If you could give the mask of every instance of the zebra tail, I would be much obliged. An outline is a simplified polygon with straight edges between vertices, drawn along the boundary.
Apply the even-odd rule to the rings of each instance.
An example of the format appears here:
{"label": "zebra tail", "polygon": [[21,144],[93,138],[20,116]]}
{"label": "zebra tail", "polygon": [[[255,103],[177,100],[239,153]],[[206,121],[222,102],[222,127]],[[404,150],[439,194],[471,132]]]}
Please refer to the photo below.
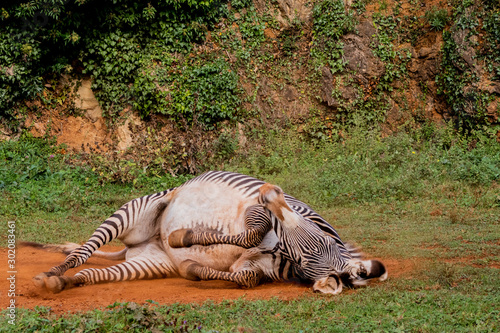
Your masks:
{"label": "zebra tail", "polygon": [[[44,244],[33,242],[25,242],[23,241],[18,244],[21,247],[29,247],[43,250],[49,252],[62,253],[68,255],[74,250],[80,247],[81,245],[75,243],[67,242],[64,244]],[[124,249],[116,252],[95,251],[92,256],[94,257],[107,259],[110,260],[125,260],[128,249],[126,246]]]}

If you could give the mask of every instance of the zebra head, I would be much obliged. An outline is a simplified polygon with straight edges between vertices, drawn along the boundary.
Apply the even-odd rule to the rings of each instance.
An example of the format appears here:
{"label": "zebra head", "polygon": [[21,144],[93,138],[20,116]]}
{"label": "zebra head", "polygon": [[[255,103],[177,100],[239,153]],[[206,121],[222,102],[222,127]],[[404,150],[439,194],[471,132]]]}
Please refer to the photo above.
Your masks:
{"label": "zebra head", "polygon": [[348,265],[344,271],[339,273],[333,271],[329,276],[316,279],[312,288],[316,292],[325,293],[334,295],[340,293],[342,290],[343,286],[350,287],[359,287],[364,286],[371,280],[377,278],[381,281],[386,280],[388,275],[386,268],[380,261],[376,260],[353,261],[348,262]]}
{"label": "zebra head", "polygon": [[344,272],[348,272],[350,284],[354,286],[359,286],[366,285],[367,281],[377,278],[381,281],[387,280],[388,273],[383,263],[378,260],[350,260]]}
{"label": "zebra head", "polygon": [[343,255],[338,246],[345,246],[323,232],[316,223],[293,210],[287,203],[281,188],[272,184],[266,183],[260,188],[258,202],[275,217],[272,223],[280,242],[279,247],[284,254],[303,274],[307,278],[314,281],[313,289],[319,292],[333,294],[341,293],[343,285],[351,287],[365,285],[369,279],[378,278],[383,281],[387,278],[387,272],[384,265],[379,260],[360,260],[353,251],[345,249]]}

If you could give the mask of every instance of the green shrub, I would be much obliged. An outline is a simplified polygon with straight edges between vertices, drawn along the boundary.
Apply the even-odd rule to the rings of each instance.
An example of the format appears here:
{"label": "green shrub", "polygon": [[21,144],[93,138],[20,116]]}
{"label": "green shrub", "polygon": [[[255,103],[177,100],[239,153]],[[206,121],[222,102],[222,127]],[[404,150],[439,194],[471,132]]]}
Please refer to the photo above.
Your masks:
{"label": "green shrub", "polygon": [[[39,44],[36,40],[18,32],[16,34],[14,28],[0,30],[0,116],[5,115],[11,115],[11,109],[17,101],[26,98],[31,99],[41,92],[43,88],[42,72],[35,66],[39,63],[41,56],[41,51]],[[13,38],[18,35],[19,39]]]}
{"label": "green shrub", "polygon": [[[211,61],[192,61],[188,60],[183,64],[173,61],[170,66],[159,69],[159,83],[166,87],[166,106],[162,113],[168,114],[178,119],[182,119],[190,123],[196,121],[210,128],[220,120],[235,119],[241,102],[239,97],[238,76],[231,68],[228,61],[223,58],[218,58]],[[182,65],[182,71],[178,68]]]}
{"label": "green shrub", "polygon": [[317,63],[317,67],[328,65],[331,69],[333,73],[342,71],[345,65],[342,60],[343,52],[343,44],[340,40],[343,35],[354,30],[357,23],[353,10],[346,11],[343,0],[324,0],[315,5],[313,9],[313,38],[311,50],[311,56],[315,58]]}
{"label": "green shrub", "polygon": [[[309,198],[310,205],[322,207],[353,205],[361,203],[385,203],[396,200],[403,201],[431,196],[437,183],[447,183],[462,184],[456,186],[488,186],[500,180],[500,147],[494,139],[488,138],[475,142],[475,149],[470,149],[470,142],[457,136],[454,143],[449,142],[446,131],[437,129],[430,135],[400,133],[383,139],[373,132],[359,129],[344,129],[344,140],[337,142],[331,141],[318,145],[314,142],[308,143],[296,137],[294,133],[280,132],[275,134],[267,133],[264,144],[249,153],[235,156],[229,167],[277,183],[298,198]],[[487,205],[496,205],[492,198]]]}
{"label": "green shrub", "polygon": [[436,79],[438,86],[438,94],[443,94],[451,110],[452,115],[456,118],[457,128],[461,129],[463,133],[471,133],[476,130],[481,129],[489,123],[486,113],[486,108],[490,100],[490,96],[486,93],[477,91],[474,89],[465,89],[479,79],[476,74],[463,59],[455,42],[450,32],[446,31],[443,34],[443,41],[441,67]]}
{"label": "green shrub", "polygon": [[151,69],[151,54],[161,56],[167,53],[185,53],[192,49],[193,44],[204,40],[206,32],[228,11],[223,2],[186,0],[180,1],[135,1],[125,0],[109,2],[39,0],[23,4],[11,3],[2,8],[0,19],[2,23],[0,30],[0,115],[9,115],[19,101],[35,98],[42,90],[45,77],[65,73],[83,73],[91,76],[96,95],[107,115],[113,117],[127,105],[133,104],[144,118],[165,108],[164,95],[156,85],[157,79]]}
{"label": "green shrub", "polygon": [[429,10],[425,13],[425,18],[427,22],[431,27],[432,30],[438,31],[442,31],[445,27],[447,24],[449,19],[447,10],[445,9],[439,9],[435,6],[433,6],[433,8]]}
{"label": "green shrub", "polygon": [[0,188],[19,187],[23,182],[38,181],[53,177],[59,170],[62,162],[61,155],[57,153],[60,149],[55,145],[55,141],[51,140],[47,142],[42,139],[34,138],[28,134],[23,136],[17,141],[3,141],[0,145]]}
{"label": "green shrub", "polygon": [[[81,207],[94,207],[102,205],[112,210],[117,208],[105,204],[119,192],[130,193],[131,189],[145,189],[144,194],[177,186],[192,177],[183,175],[173,176],[167,173],[164,169],[175,168],[174,161],[169,160],[168,147],[164,149],[139,155],[136,160],[113,152],[112,156],[84,153],[77,155],[67,153],[65,147],[57,145],[54,139],[36,138],[24,133],[18,140],[0,141],[0,195],[3,201],[0,207],[0,215],[12,218],[35,213],[58,212],[70,214]],[[103,192],[102,186],[106,184],[108,190]],[[127,199],[121,199],[119,204],[126,203]],[[134,196],[140,196],[137,192]]]}
{"label": "green shrub", "polygon": [[114,110],[121,111],[133,96],[129,86],[139,72],[142,61],[141,46],[136,37],[129,33],[124,33],[119,30],[100,37],[102,38],[89,41],[86,50],[82,52],[83,65],[84,67],[83,73],[91,75],[93,83],[92,89],[96,92],[97,97],[108,116],[116,115]]}
{"label": "green shrub", "polygon": [[484,49],[482,51],[482,55],[486,58],[487,62],[487,69],[495,75],[494,80],[500,80],[500,10],[492,10],[486,14],[483,21],[483,27],[486,33],[486,41]]}
{"label": "green shrub", "polygon": [[373,52],[384,64],[385,69],[377,88],[383,90],[392,91],[394,88],[390,84],[396,80],[401,80],[405,78],[407,74],[406,66],[411,58],[411,53],[406,49],[396,50],[393,42],[397,37],[397,30],[398,22],[396,18],[392,16],[385,16],[379,13],[375,13],[373,17],[374,23],[377,29],[377,41],[372,44]]}
{"label": "green shrub", "polygon": [[[66,164],[67,158],[64,147],[56,145],[54,140],[48,140],[40,138],[34,138],[28,134],[23,136],[18,140],[0,142],[0,192],[8,204],[2,205],[1,214],[10,214],[21,215],[31,210],[58,211],[78,202],[86,202],[85,193],[85,185],[94,183],[96,179],[93,175],[78,167],[70,167]],[[18,197],[13,202],[10,197]]]}

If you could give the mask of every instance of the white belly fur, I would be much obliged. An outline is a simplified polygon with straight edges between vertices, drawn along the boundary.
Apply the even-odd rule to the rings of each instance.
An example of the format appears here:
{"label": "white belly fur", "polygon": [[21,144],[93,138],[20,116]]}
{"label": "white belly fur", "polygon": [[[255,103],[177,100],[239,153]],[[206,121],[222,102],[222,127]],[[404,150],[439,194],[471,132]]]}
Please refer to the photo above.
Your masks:
{"label": "white belly fur", "polygon": [[244,215],[246,208],[257,203],[257,198],[246,198],[239,192],[225,185],[203,182],[197,182],[177,189],[175,194],[161,218],[161,237],[166,252],[174,265],[178,267],[181,262],[188,259],[194,260],[205,266],[220,270],[227,271],[232,264],[240,257],[244,250],[240,247],[229,245],[193,246],[189,248],[172,249],[168,245],[168,236],[172,231],[183,228],[191,228],[198,232],[205,231],[217,231],[223,234],[237,234],[245,231],[244,220]]}

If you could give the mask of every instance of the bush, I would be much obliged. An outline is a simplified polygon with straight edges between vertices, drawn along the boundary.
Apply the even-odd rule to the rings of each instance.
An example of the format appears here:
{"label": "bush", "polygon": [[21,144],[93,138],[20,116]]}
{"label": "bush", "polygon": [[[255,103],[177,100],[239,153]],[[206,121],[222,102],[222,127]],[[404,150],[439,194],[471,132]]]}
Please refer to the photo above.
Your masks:
{"label": "bush", "polygon": [[[341,142],[326,142],[320,146],[302,141],[292,133],[266,134],[266,143],[259,145],[261,149],[253,149],[250,153],[236,156],[231,164],[235,170],[280,184],[287,191],[298,198],[305,197],[310,198],[309,205],[321,207],[351,205],[357,205],[361,203],[385,203],[395,201],[402,201],[433,196],[436,184],[455,183],[459,186],[488,186],[500,180],[500,147],[494,139],[486,138],[480,141],[457,140],[449,146],[446,132],[438,129],[430,136],[403,133],[383,139],[372,132],[359,129],[351,129],[344,132],[345,139]],[[475,149],[469,146],[475,142]],[[415,137],[423,138],[416,141]]]}
{"label": "bush", "polygon": [[455,116],[457,127],[464,133],[469,134],[485,125],[489,124],[486,114],[486,108],[490,100],[490,96],[483,92],[479,92],[472,88],[468,89],[472,83],[479,81],[477,75],[467,64],[461,56],[458,47],[449,31],[443,32],[443,41],[441,67],[439,74],[435,77],[438,85],[438,94],[444,95],[446,101],[450,107],[452,115]]}
{"label": "bush", "polygon": [[[157,60],[150,55],[161,59],[172,53],[185,54],[192,49],[194,43],[204,40],[206,31],[227,12],[226,4],[212,0],[199,2],[194,0],[172,1],[132,1],[128,0],[114,1],[75,1],[39,0],[22,4],[10,3],[3,8],[0,17],[2,24],[0,30],[0,115],[8,116],[19,101],[36,97],[43,89],[44,78],[66,72],[76,74],[83,73],[91,76],[96,95],[107,115],[113,116],[121,111],[127,104],[134,104],[143,117],[159,112],[166,107],[165,96],[157,85],[157,76],[150,70]],[[220,114],[213,119],[220,119]]]}
{"label": "bush", "polygon": [[[160,71],[160,84],[165,84],[167,97],[166,107],[162,113],[166,113],[178,118],[182,118],[190,123],[194,120],[211,128],[216,123],[221,120],[230,119],[234,119],[237,113],[241,101],[239,97],[240,91],[238,87],[238,77],[235,71],[231,69],[226,60],[222,58],[219,58],[202,64],[188,61],[184,65],[182,70],[175,69],[181,64],[173,63],[170,67],[166,67]],[[162,74],[169,70],[169,74]]]}
{"label": "bush", "polygon": [[448,22],[449,16],[448,18],[448,13],[446,9],[439,9],[435,6],[433,6],[433,8],[425,13],[425,18],[428,24],[430,25],[432,30],[441,31],[443,30]]}

